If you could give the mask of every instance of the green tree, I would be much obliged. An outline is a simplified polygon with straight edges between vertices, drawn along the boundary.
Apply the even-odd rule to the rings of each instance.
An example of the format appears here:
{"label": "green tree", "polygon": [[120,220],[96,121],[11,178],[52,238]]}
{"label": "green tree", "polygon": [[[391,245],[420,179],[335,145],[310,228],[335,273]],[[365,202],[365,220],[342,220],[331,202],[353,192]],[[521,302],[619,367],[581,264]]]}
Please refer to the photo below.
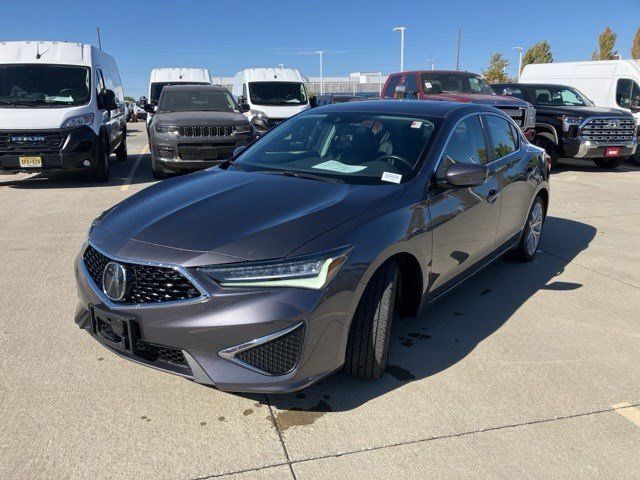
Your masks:
{"label": "green tree", "polygon": [[639,27],[634,37],[632,44],[631,54],[633,59],[637,59],[640,60],[640,29]]}
{"label": "green tree", "polygon": [[549,43],[545,40],[537,43],[528,49],[523,56],[522,67],[523,68],[527,65],[531,64],[548,63],[553,63],[553,57]]}
{"label": "green tree", "polygon": [[612,60],[618,58],[618,52],[614,50],[617,36],[608,26],[598,37],[598,50],[592,53],[592,60]]}
{"label": "green tree", "polygon": [[137,100],[130,96],[125,96],[124,98],[125,100],[130,102],[135,103],[137,102]]}
{"label": "green tree", "polygon": [[488,68],[483,71],[483,75],[488,83],[501,83],[508,82],[509,78],[506,74],[506,69],[509,64],[508,60],[505,59],[501,53],[497,52],[491,55]]}

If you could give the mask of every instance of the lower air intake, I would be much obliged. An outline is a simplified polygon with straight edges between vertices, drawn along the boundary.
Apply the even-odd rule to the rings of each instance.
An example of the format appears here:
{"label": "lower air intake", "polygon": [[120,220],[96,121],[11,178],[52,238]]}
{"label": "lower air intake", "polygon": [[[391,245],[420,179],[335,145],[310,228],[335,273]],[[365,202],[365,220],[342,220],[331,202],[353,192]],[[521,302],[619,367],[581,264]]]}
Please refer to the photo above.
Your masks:
{"label": "lower air intake", "polygon": [[275,339],[240,352],[235,355],[235,358],[262,371],[271,375],[282,375],[293,370],[297,363],[301,351],[304,334],[304,327],[302,323],[300,326],[289,332]]}

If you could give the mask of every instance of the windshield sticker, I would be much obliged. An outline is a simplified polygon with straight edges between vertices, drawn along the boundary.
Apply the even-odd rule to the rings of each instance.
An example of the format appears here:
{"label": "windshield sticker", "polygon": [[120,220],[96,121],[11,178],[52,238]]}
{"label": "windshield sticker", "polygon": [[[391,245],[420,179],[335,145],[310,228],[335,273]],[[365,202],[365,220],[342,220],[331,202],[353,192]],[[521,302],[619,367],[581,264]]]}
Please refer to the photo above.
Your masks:
{"label": "windshield sticker", "polygon": [[411,124],[411,128],[416,129],[418,129],[422,127],[422,122],[420,121],[413,121]]}
{"label": "windshield sticker", "polygon": [[425,85],[427,89],[431,89],[433,86],[431,82],[425,82]]}
{"label": "windshield sticker", "polygon": [[382,175],[381,180],[387,182],[399,184],[401,182],[402,176],[402,175],[385,171]]}
{"label": "windshield sticker", "polygon": [[316,165],[311,168],[332,171],[342,173],[352,173],[359,172],[367,168],[366,166],[350,165],[344,164],[338,161],[334,160],[330,160]]}

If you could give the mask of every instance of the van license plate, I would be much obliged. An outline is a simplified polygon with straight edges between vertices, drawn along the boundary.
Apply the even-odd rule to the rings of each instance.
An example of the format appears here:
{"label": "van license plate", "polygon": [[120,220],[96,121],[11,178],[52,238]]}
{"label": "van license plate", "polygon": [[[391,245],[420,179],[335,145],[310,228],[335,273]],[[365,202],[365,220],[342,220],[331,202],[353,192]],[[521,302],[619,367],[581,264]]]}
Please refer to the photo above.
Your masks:
{"label": "van license plate", "polygon": [[28,157],[19,157],[19,161],[20,167],[27,168],[35,168],[42,167],[42,158],[39,156],[30,156]]}
{"label": "van license plate", "polygon": [[619,147],[610,147],[606,149],[605,154],[606,157],[616,157],[620,156],[621,150]]}

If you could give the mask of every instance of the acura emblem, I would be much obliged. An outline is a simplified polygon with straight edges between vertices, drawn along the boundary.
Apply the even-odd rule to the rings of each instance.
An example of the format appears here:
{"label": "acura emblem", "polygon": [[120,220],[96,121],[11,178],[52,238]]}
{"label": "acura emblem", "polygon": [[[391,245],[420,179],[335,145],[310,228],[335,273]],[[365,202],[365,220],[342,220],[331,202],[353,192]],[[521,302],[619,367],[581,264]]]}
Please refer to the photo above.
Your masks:
{"label": "acura emblem", "polygon": [[102,287],[103,291],[108,298],[114,301],[120,301],[124,298],[126,291],[126,285],[127,281],[125,268],[121,264],[114,262],[109,262],[105,267],[103,272],[102,281],[103,286]]}

